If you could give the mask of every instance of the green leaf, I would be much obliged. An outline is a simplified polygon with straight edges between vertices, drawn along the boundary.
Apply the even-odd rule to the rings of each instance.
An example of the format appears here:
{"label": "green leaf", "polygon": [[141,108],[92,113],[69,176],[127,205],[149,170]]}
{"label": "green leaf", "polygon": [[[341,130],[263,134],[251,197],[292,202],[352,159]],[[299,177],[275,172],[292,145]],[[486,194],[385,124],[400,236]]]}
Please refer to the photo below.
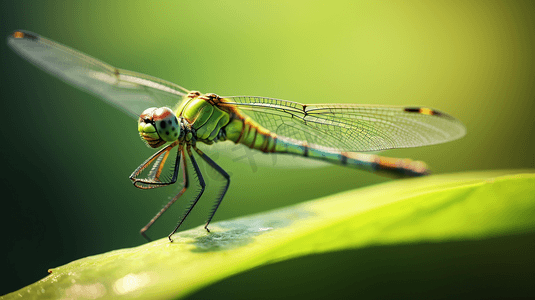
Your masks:
{"label": "green leaf", "polygon": [[1,299],[26,298],[90,298],[141,297],[154,299],[181,298],[222,279],[260,266],[301,256],[344,250],[428,242],[441,243],[456,241],[484,240],[504,236],[533,233],[535,229],[535,174],[522,174],[517,170],[455,174],[400,180],[343,193],[269,212],[216,223],[211,226],[212,233],[208,233],[201,227],[177,233],[172,244],[166,238],[134,248],[118,250],[81,259],[50,270],[49,276],[16,292],[6,295]]}

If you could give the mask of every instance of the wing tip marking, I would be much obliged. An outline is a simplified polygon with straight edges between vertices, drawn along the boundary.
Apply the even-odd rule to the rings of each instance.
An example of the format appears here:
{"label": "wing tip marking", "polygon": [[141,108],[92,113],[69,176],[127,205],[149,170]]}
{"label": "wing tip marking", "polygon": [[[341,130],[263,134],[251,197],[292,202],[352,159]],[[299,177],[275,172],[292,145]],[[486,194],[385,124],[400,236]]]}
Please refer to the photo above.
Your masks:
{"label": "wing tip marking", "polygon": [[406,112],[411,113],[415,113],[419,114],[428,115],[446,118],[449,119],[455,119],[455,118],[445,113],[430,108],[420,107],[405,107],[403,110]]}
{"label": "wing tip marking", "polygon": [[39,38],[38,36],[31,33],[20,30],[15,30],[10,36],[15,39],[23,39],[38,40]]}

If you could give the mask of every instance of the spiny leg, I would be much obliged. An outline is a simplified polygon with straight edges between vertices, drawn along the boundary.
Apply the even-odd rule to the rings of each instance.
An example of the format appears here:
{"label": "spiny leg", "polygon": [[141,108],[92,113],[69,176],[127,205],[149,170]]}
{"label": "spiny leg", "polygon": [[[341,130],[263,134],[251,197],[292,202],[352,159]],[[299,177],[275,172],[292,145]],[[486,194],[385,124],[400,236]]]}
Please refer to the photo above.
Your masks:
{"label": "spiny leg", "polygon": [[[183,147],[181,144],[179,147],[175,163],[173,175],[171,179],[167,182],[160,181],[159,176],[160,176],[168,156],[170,152],[178,143],[178,141],[163,148],[154,154],[150,157],[144,162],[131,174],[130,178],[133,182],[136,187],[143,189],[150,189],[168,185],[172,184],[176,182],[178,176],[178,172],[180,156]],[[156,163],[150,173],[151,179],[143,179],[136,177],[143,172],[143,170],[149,166],[156,159]]]}
{"label": "spiny leg", "polygon": [[204,228],[209,232],[208,226],[215,214],[227,191],[230,184],[230,178],[229,174],[225,171],[210,158],[208,156],[195,146],[193,147],[198,154],[199,154],[202,159],[206,161],[209,165],[222,175],[226,180],[226,184],[222,191],[221,192],[215,204],[212,209],[212,211],[208,219]]}
{"label": "spiny leg", "polygon": [[197,179],[199,182],[201,189],[192,203],[180,220],[174,230],[170,233],[168,237],[171,242],[173,241],[171,237],[178,229],[187,217],[194,207],[202,195],[205,189],[205,182],[200,171],[196,161],[192,154],[190,146],[188,144],[187,149],[188,155],[194,168],[195,172],[197,176]]}
{"label": "spiny leg", "polygon": [[180,154],[182,157],[182,166],[183,180],[182,187],[181,191],[166,204],[149,222],[149,223],[142,228],[140,232],[143,237],[149,241],[151,240],[145,233],[162,214],[174,203],[182,196],[189,186],[189,180],[185,155],[182,147],[179,151],[177,159],[180,159]]}

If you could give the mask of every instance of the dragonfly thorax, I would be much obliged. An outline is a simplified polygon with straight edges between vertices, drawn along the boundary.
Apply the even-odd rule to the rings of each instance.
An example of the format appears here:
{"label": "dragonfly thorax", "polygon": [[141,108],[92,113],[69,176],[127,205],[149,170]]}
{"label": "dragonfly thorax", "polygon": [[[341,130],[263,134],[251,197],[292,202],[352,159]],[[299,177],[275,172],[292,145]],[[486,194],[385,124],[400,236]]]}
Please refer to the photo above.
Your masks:
{"label": "dragonfly thorax", "polygon": [[145,110],[140,116],[138,122],[138,131],[143,140],[152,148],[156,148],[161,146],[167,142],[172,142],[177,140],[181,135],[181,128],[176,116],[170,108],[166,107],[156,108],[157,107],[152,107]]}

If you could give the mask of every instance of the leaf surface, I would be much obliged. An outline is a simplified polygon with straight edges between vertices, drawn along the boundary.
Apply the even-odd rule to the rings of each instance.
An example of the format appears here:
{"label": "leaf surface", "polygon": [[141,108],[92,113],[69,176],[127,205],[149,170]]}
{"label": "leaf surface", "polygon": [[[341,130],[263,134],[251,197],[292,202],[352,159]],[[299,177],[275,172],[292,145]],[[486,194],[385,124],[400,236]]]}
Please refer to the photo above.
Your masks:
{"label": "leaf surface", "polygon": [[50,270],[50,275],[35,283],[1,298],[3,299],[26,298],[52,299],[71,298],[135,298],[139,297],[155,299],[181,298],[222,279],[263,265],[298,257],[343,250],[427,242],[444,242],[488,239],[496,237],[535,232],[535,176],[533,170],[514,170],[440,175],[396,181],[351,191],[260,214],[214,223],[209,234],[201,227],[175,234],[173,244],[165,238],[133,248],[119,250],[84,258]]}

